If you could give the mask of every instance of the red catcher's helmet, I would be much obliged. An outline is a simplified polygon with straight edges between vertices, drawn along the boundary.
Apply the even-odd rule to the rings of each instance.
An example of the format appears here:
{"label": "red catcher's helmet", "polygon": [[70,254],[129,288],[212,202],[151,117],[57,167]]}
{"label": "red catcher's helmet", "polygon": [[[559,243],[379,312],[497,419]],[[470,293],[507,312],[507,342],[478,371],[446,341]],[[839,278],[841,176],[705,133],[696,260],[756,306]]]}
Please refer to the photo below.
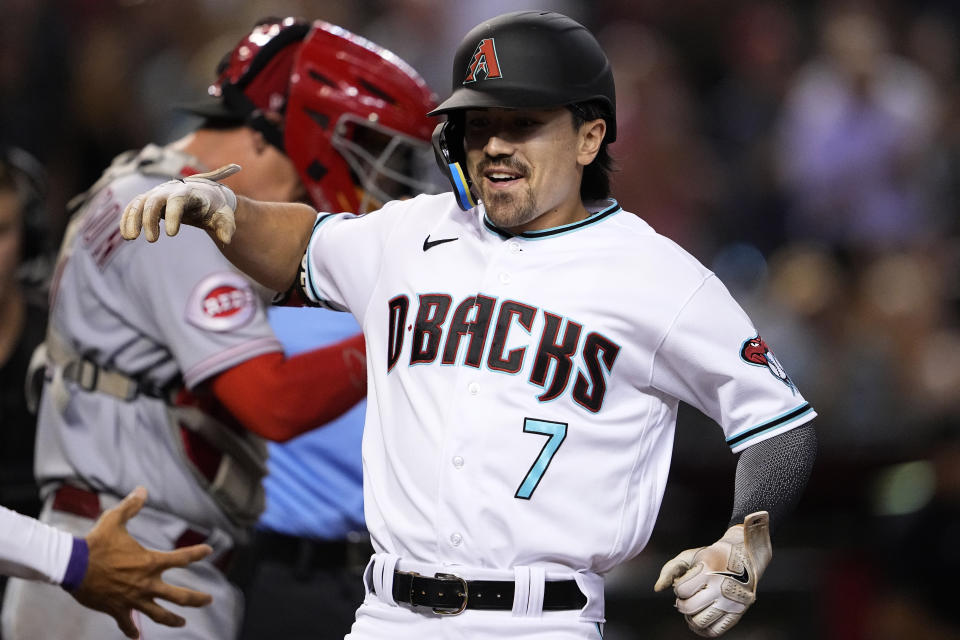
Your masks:
{"label": "red catcher's helmet", "polygon": [[292,73],[286,121],[285,142],[287,153],[299,171],[312,199],[323,211],[369,211],[371,197],[380,204],[395,198],[440,190],[439,182],[434,181],[431,138],[435,122],[426,114],[436,106],[436,97],[418,73],[395,54],[347,30],[323,21],[316,21],[301,48]]}
{"label": "red catcher's helmet", "polygon": [[436,106],[436,96],[414,69],[393,53],[341,27],[319,20],[312,23],[293,18],[263,20],[220,62],[217,81],[208,91],[216,100],[205,107],[192,106],[190,110],[213,120],[239,121],[262,132],[267,140],[286,154],[296,168],[314,206],[323,211],[366,212],[391,199],[442,190],[432,160],[431,134],[435,123],[426,114]]}

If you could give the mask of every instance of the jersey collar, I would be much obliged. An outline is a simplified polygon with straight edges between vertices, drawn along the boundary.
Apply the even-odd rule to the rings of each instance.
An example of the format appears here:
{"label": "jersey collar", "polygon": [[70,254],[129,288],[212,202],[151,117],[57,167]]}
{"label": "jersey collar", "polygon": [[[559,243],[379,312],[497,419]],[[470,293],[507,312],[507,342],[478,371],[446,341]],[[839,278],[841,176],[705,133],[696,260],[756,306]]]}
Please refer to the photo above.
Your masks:
{"label": "jersey collar", "polygon": [[496,234],[505,239],[516,237],[531,239],[541,239],[573,232],[594,224],[621,211],[620,205],[613,199],[607,199],[589,204],[586,209],[591,213],[584,220],[546,229],[514,233],[496,226],[487,216],[484,209],[483,216],[483,223],[487,230]]}

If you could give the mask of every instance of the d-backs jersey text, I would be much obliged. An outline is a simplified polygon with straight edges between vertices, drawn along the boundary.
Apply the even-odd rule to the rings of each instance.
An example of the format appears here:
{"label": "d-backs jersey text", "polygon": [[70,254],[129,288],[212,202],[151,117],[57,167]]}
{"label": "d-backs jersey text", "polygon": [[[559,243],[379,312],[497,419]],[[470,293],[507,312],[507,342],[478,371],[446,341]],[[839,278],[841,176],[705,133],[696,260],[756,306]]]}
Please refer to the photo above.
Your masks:
{"label": "d-backs jersey text", "polygon": [[450,193],[388,204],[382,210],[361,217],[345,214],[319,215],[307,253],[305,289],[313,301],[353,312],[367,337],[369,401],[363,448],[367,524],[377,549],[420,562],[498,568],[528,565],[602,573],[639,552],[650,536],[667,479],[679,400],[687,402],[718,422],[733,452],[810,421],[815,415],[742,310],[715,276],[685,251],[610,200],[597,205],[587,219],[564,227],[512,235],[491,224],[480,206],[464,214]]}

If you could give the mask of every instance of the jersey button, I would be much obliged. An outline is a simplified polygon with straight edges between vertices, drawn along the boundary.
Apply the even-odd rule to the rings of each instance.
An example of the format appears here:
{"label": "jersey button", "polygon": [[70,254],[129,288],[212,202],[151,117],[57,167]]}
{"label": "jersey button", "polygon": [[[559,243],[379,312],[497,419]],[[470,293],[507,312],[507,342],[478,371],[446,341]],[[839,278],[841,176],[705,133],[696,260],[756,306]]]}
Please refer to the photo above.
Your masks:
{"label": "jersey button", "polygon": [[452,460],[453,466],[458,469],[461,469],[464,465],[464,459],[460,456],[455,456]]}
{"label": "jersey button", "polygon": [[462,543],[463,537],[458,533],[453,533],[450,537],[450,541],[453,546],[458,546]]}
{"label": "jersey button", "polygon": [[478,395],[480,387],[478,383],[474,382],[471,382],[468,386],[468,390],[471,395]]}
{"label": "jersey button", "polygon": [[509,241],[509,250],[513,253],[517,253],[521,250],[520,245],[519,243],[515,241],[511,241],[510,243]]}
{"label": "jersey button", "polygon": [[501,272],[499,275],[499,281],[503,284],[509,284],[511,280],[511,277],[509,273],[505,272]]}

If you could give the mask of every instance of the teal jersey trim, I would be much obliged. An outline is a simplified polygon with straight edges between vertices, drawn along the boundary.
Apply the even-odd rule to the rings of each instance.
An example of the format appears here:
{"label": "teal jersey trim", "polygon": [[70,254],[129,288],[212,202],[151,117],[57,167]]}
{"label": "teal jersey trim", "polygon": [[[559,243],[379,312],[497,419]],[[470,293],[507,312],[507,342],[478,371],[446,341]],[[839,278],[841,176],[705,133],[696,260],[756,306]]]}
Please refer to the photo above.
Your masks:
{"label": "teal jersey trim", "polygon": [[313,284],[312,272],[313,266],[310,256],[310,246],[313,236],[321,225],[336,215],[332,213],[318,216],[311,232],[311,236],[307,246],[305,267],[304,271],[306,283],[310,293],[313,297],[316,304],[325,306],[329,304],[327,300],[320,296]]}
{"label": "teal jersey trim", "polygon": [[527,231],[516,234],[512,233],[497,226],[489,219],[485,212],[483,222],[487,230],[505,239],[516,237],[532,240],[538,240],[574,232],[597,223],[623,210],[615,199],[607,199],[611,204],[579,221],[547,229],[534,231]]}
{"label": "teal jersey trim", "polygon": [[732,448],[766,433],[774,429],[779,428],[813,412],[813,408],[807,403],[803,403],[797,407],[770,420],[731,437],[726,440],[727,444]]}

